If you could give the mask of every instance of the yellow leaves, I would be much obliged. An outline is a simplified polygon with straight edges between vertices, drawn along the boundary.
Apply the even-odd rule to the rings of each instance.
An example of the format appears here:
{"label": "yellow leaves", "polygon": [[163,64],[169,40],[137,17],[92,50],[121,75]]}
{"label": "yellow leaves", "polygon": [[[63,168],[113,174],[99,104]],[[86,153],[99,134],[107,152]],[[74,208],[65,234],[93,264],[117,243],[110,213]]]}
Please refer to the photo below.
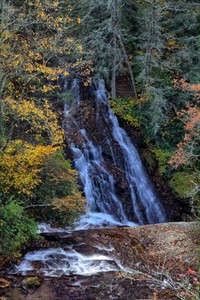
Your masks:
{"label": "yellow leaves", "polygon": [[[59,67],[55,68],[48,67],[46,64],[42,64],[36,63],[34,65],[34,71],[38,73],[42,73],[45,78],[52,80],[56,80],[59,75],[63,73],[63,69]],[[67,73],[68,75],[68,72],[64,72]]]}
{"label": "yellow leaves", "polygon": [[45,19],[43,20],[47,19],[47,16],[44,11],[38,11],[37,18],[40,19]]}
{"label": "yellow leaves", "polygon": [[25,63],[24,67],[25,71],[27,71],[29,73],[33,73],[34,71],[34,65],[31,63]]}
{"label": "yellow leaves", "polygon": [[81,54],[83,50],[83,48],[82,44],[80,44],[76,46],[76,48]]}
{"label": "yellow leaves", "polygon": [[4,152],[0,157],[0,182],[1,188],[4,193],[10,193],[12,190],[20,194],[30,195],[31,196],[34,189],[41,181],[40,177],[40,173],[42,169],[42,165],[47,157],[53,153],[59,148],[50,146],[33,146],[32,144],[25,142],[21,140],[15,140],[10,142],[8,146]]}
{"label": "yellow leaves", "polygon": [[44,85],[42,88],[41,92],[44,93],[48,93],[53,92],[53,91],[58,89],[60,87],[56,85],[47,85],[49,86]]}
{"label": "yellow leaves", "polygon": [[169,39],[167,42],[167,46],[166,44],[167,48],[168,48],[172,50],[177,49],[181,48],[180,47],[177,43],[176,39]]}
{"label": "yellow leaves", "polygon": [[71,194],[63,198],[57,199],[55,199],[53,203],[54,209],[56,209],[70,213],[75,211],[79,213],[83,213],[84,211],[85,198],[82,197],[81,192],[73,190],[72,190]]}
{"label": "yellow leaves", "polygon": [[7,31],[5,29],[1,34],[1,38],[4,39],[6,39],[8,34],[7,35]]}
{"label": "yellow leaves", "polygon": [[68,76],[69,74],[69,72],[65,71],[63,73],[64,76]]}
{"label": "yellow leaves", "polygon": [[[7,106],[7,110],[8,112],[6,118],[9,122],[9,115],[13,119],[23,122],[25,121],[27,123],[27,127],[26,134],[34,133],[33,134],[37,133],[37,138],[39,138],[46,135],[48,139],[52,146],[57,145],[63,145],[63,135],[64,135],[63,131],[58,123],[58,118],[57,114],[53,112],[53,108],[49,103],[47,99],[41,100],[40,105],[41,106],[37,106],[35,102],[30,100],[22,99],[20,102],[10,97],[6,97],[8,98],[3,99],[3,104]],[[45,90],[48,90],[48,87],[44,87]]]}
{"label": "yellow leaves", "polygon": [[[8,287],[11,283],[10,281],[1,277],[0,280],[0,288],[4,288]],[[6,300],[6,298],[4,299]]]}
{"label": "yellow leaves", "polygon": [[81,18],[79,16],[77,19],[77,23],[80,24],[81,22]]}
{"label": "yellow leaves", "polygon": [[[53,0],[50,4],[52,8],[56,8],[57,9],[59,5],[59,1],[57,0]],[[48,4],[49,6],[49,1]]]}
{"label": "yellow leaves", "polygon": [[125,120],[130,124],[137,127],[139,126],[139,121],[135,116],[134,118],[133,112],[134,106],[138,105],[140,101],[130,97],[128,99],[120,98],[110,101],[110,104],[114,112],[115,113],[119,116],[123,118]]}
{"label": "yellow leaves", "polygon": [[38,52],[32,51],[31,50],[28,52],[28,56],[32,59],[37,60],[41,60],[42,59],[42,55]]}

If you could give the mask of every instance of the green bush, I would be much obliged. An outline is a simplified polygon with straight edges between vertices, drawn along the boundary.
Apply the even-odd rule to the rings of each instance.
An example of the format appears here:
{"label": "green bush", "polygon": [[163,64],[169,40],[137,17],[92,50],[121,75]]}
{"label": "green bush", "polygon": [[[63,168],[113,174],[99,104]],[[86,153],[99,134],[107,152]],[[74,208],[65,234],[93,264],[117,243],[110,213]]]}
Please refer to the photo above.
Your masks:
{"label": "green bush", "polygon": [[65,158],[65,154],[63,149],[58,150],[49,157],[44,165],[41,178],[42,178],[42,183],[36,188],[34,198],[30,200],[30,208],[29,210],[34,218],[39,221],[43,221],[53,223],[57,223],[61,225],[71,225],[83,210],[84,204],[84,199],[81,193],[78,188],[77,179],[77,172],[71,169],[71,165],[70,161]]}
{"label": "green bush", "polygon": [[152,151],[155,155],[156,158],[158,162],[159,170],[160,174],[162,174],[162,175],[166,173],[168,165],[167,163],[169,160],[171,156],[171,155],[170,151],[156,148],[155,147]]}
{"label": "green bush", "polygon": [[195,184],[193,173],[183,172],[183,171],[181,172],[175,172],[169,182],[170,187],[175,191],[178,193],[181,198],[189,197],[190,195],[190,194],[194,188],[196,183]]}
{"label": "green bush", "polygon": [[5,256],[10,256],[12,255],[17,256],[21,247],[26,244],[32,239],[34,239],[37,237],[36,232],[37,226],[34,220],[28,217],[23,207],[14,200],[11,199],[9,204],[5,205],[6,206],[0,205],[0,255]]}

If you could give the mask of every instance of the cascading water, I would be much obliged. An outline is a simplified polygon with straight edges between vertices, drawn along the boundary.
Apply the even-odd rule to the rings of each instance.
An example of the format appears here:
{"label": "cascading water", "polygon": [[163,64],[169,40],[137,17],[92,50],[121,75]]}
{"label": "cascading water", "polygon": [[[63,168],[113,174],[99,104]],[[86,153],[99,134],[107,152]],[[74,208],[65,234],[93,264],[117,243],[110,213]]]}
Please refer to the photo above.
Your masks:
{"label": "cascading water", "polygon": [[[80,172],[80,179],[83,186],[89,212],[80,219],[78,228],[86,228],[104,223],[126,225],[135,225],[129,221],[133,220],[138,224],[158,223],[166,221],[165,212],[155,194],[143,167],[139,156],[135,148],[124,130],[120,127],[117,119],[109,107],[107,93],[103,80],[99,81],[97,88],[94,92],[93,107],[95,118],[94,117],[95,127],[97,132],[92,132],[92,128],[87,128],[87,122],[83,121],[80,116],[81,112],[81,98],[79,93],[80,89],[78,81],[72,81],[71,88],[68,90],[75,96],[76,110],[80,112],[76,119],[76,112],[71,113],[71,109],[64,111],[65,120],[64,121],[64,127],[66,134],[66,140],[74,155],[75,167]],[[110,165],[117,169],[121,170],[125,175],[132,204],[132,212],[134,215],[134,219],[127,215],[126,210],[115,190],[115,180]],[[110,155],[109,160],[109,167],[108,160],[105,156],[105,147],[109,148]],[[99,131],[102,139],[100,140],[96,139]],[[122,155],[119,157],[118,152]],[[69,132],[73,133],[68,135]]]}
{"label": "cascading water", "polygon": [[[80,88],[78,80],[76,79],[71,81],[64,80],[63,89],[66,90],[76,99],[72,102],[65,104],[63,113],[65,134],[66,140],[74,156],[74,164],[79,173],[87,202],[86,214],[79,219],[75,224],[75,230],[93,228],[97,228],[107,226],[128,226],[151,223],[157,223],[166,221],[165,213],[160,203],[153,190],[142,165],[140,158],[135,148],[124,130],[120,127],[117,119],[109,107],[107,93],[105,88],[104,81],[100,81],[97,88],[93,93],[93,98],[86,103],[80,96]],[[115,271],[132,272],[132,270],[124,266],[117,257],[117,249],[111,244],[101,244],[92,232],[91,234],[92,238],[88,245],[80,241],[73,243],[73,233],[76,233],[70,228],[66,228],[65,231],[56,229],[65,238],[70,238],[67,242],[62,244],[62,248],[55,248],[45,249],[27,253],[19,266],[14,266],[10,272],[24,275],[29,274],[42,274],[46,276],[56,277],[76,274],[88,276],[104,272]],[[45,224],[41,224],[38,232],[45,232],[50,233],[56,231]],[[123,196],[119,190],[119,186],[125,196],[122,202]],[[82,233],[85,241],[84,230]],[[85,252],[86,247],[89,252]]]}

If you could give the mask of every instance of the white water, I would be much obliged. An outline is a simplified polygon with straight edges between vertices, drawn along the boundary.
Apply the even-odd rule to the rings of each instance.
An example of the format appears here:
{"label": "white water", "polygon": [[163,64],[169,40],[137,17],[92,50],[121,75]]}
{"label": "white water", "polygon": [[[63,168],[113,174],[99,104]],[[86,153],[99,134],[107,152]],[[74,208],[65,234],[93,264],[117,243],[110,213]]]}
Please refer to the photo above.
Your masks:
{"label": "white water", "polygon": [[[104,217],[102,221],[105,222],[105,217],[109,223],[113,222],[116,224],[128,224],[128,220],[124,211],[121,203],[114,191],[114,179],[112,174],[104,167],[104,163],[101,146],[95,147],[92,142],[88,138],[85,130],[83,128],[80,132],[82,136],[84,141],[82,146],[82,150],[72,146],[71,148],[74,154],[75,158],[75,164],[76,168],[79,172],[81,181],[84,187],[84,190],[90,212],[96,213],[94,215],[90,214],[86,215],[91,219],[91,225],[93,224],[94,216],[97,217],[97,223],[102,217],[102,212]],[[113,214],[117,217],[120,222],[116,222],[112,216],[106,213],[112,211],[113,208],[115,210]],[[99,216],[98,218],[96,212],[100,212]]]}
{"label": "white water", "polygon": [[[118,266],[118,261],[106,255],[99,254],[89,255],[84,255],[80,253],[73,249],[65,250],[61,248],[49,248],[51,249],[40,250],[32,252],[27,253],[24,257],[20,265],[15,267],[14,273],[19,273],[23,275],[26,275],[32,271],[35,273],[43,274],[44,276],[57,277],[65,275],[70,275],[74,274],[81,275],[92,275],[97,274],[101,272],[118,271],[122,268],[119,262]],[[37,263],[37,269],[35,266]]]}
{"label": "white water", "polygon": [[[93,133],[87,132],[86,128],[82,128],[78,121],[73,118],[70,114],[70,109],[65,114],[65,121],[68,120],[68,126],[72,126],[77,128],[77,133],[80,137],[82,142],[81,146],[75,146],[72,140],[68,141],[70,147],[74,155],[75,163],[75,167],[79,172],[85,195],[87,202],[86,215],[82,216],[80,220],[76,225],[78,229],[95,228],[106,224],[111,225],[125,225],[129,226],[136,225],[136,223],[130,222],[126,214],[123,206],[115,191],[115,181],[113,175],[109,170],[103,155],[101,144],[95,144],[91,137],[93,137]],[[108,104],[107,92],[103,81],[101,80],[98,85],[96,91],[94,92],[96,100],[96,126],[101,127],[101,132],[104,138],[104,142],[109,146],[113,165],[121,170],[125,173],[129,187],[129,191],[133,208],[133,212],[138,224],[158,223],[167,221],[164,210],[152,187],[143,167],[137,151],[124,130],[120,127],[117,119],[111,110]],[[80,104],[80,90],[78,81],[73,81],[72,87],[72,94],[77,97],[77,103]],[[112,140],[116,141],[122,152],[123,162],[119,160],[116,154],[116,150],[112,144]],[[101,126],[100,118],[104,120],[105,127]]]}
{"label": "white water", "polygon": [[[166,218],[164,210],[161,205],[154,192],[150,182],[145,172],[140,158],[138,153],[136,149],[131,142],[125,131],[121,128],[119,126],[118,120],[111,110],[109,110],[109,117],[113,125],[113,135],[115,139],[119,144],[123,152],[125,163],[125,170],[127,179],[129,183],[129,187],[131,192],[131,197],[133,205],[134,212],[138,219],[140,224],[151,223],[158,223],[165,222]],[[141,204],[144,207],[141,211]]]}
{"label": "white water", "polygon": [[[150,182],[146,174],[137,151],[131,142],[125,131],[120,127],[116,117],[108,106],[107,93],[103,81],[100,81],[99,85],[95,93],[96,99],[96,118],[97,126],[101,126],[99,119],[103,117],[105,128],[100,128],[104,141],[109,147],[113,166],[123,171],[128,182],[133,209],[133,213],[137,218],[138,224],[130,222],[123,206],[115,191],[115,181],[113,175],[110,171],[104,158],[102,144],[95,144],[92,138],[92,133],[87,131],[71,114],[71,108],[66,104],[64,108],[64,115],[67,129],[73,129],[82,141],[79,147],[74,144],[73,135],[68,140],[69,145],[74,155],[75,167],[79,172],[84,191],[87,201],[86,213],[74,224],[76,230],[80,230],[103,227],[130,226],[134,226],[140,224],[154,223],[166,221],[165,213],[159,201],[154,192]],[[118,271],[133,272],[130,269],[123,267],[117,259],[112,254],[115,250],[112,245],[103,246],[99,245],[93,246],[99,254],[95,254],[85,255],[75,250],[73,244],[68,246],[64,245],[64,249],[60,248],[45,249],[27,253],[20,264],[12,273],[19,273],[23,275],[32,274],[42,274],[46,276],[56,277],[66,275],[93,275],[101,272]],[[38,232],[50,232],[54,231],[61,232],[67,236],[73,232],[70,228],[64,230],[59,228],[53,228],[47,224],[40,224]],[[72,90],[71,93],[77,98],[76,109],[80,104],[81,99],[80,95],[79,82],[76,80],[71,83]],[[119,157],[116,154],[116,150],[113,146],[113,140],[117,143],[123,154],[123,161],[119,161]],[[68,88],[70,84],[67,81],[64,88]],[[102,106],[107,108],[102,110]],[[100,253],[106,253],[106,255]]]}
{"label": "white water", "polygon": [[37,232],[38,234],[43,233],[58,232],[63,232],[72,233],[73,231],[72,227],[67,227],[63,228],[59,227],[53,227],[49,224],[45,223],[40,223],[39,225],[38,223],[38,228]]}

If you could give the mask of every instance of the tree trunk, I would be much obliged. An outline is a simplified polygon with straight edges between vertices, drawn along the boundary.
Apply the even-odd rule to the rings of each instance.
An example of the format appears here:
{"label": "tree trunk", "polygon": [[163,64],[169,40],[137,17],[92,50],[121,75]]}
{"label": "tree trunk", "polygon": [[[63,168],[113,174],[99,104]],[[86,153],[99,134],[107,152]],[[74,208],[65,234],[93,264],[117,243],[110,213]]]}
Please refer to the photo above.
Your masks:
{"label": "tree trunk", "polygon": [[118,17],[118,11],[117,13],[118,5],[118,0],[114,0],[113,4],[113,8],[111,13],[112,23],[113,36],[112,43],[112,47],[113,61],[112,70],[111,87],[111,95],[112,99],[115,99],[116,97],[116,73],[117,55],[117,35]]}
{"label": "tree trunk", "polygon": [[138,98],[136,86],[134,76],[132,70],[131,65],[129,61],[128,55],[125,48],[123,41],[119,33],[118,36],[117,35],[121,48],[123,53],[125,57],[126,62],[128,67],[130,76],[133,89],[135,98],[137,99]]}

